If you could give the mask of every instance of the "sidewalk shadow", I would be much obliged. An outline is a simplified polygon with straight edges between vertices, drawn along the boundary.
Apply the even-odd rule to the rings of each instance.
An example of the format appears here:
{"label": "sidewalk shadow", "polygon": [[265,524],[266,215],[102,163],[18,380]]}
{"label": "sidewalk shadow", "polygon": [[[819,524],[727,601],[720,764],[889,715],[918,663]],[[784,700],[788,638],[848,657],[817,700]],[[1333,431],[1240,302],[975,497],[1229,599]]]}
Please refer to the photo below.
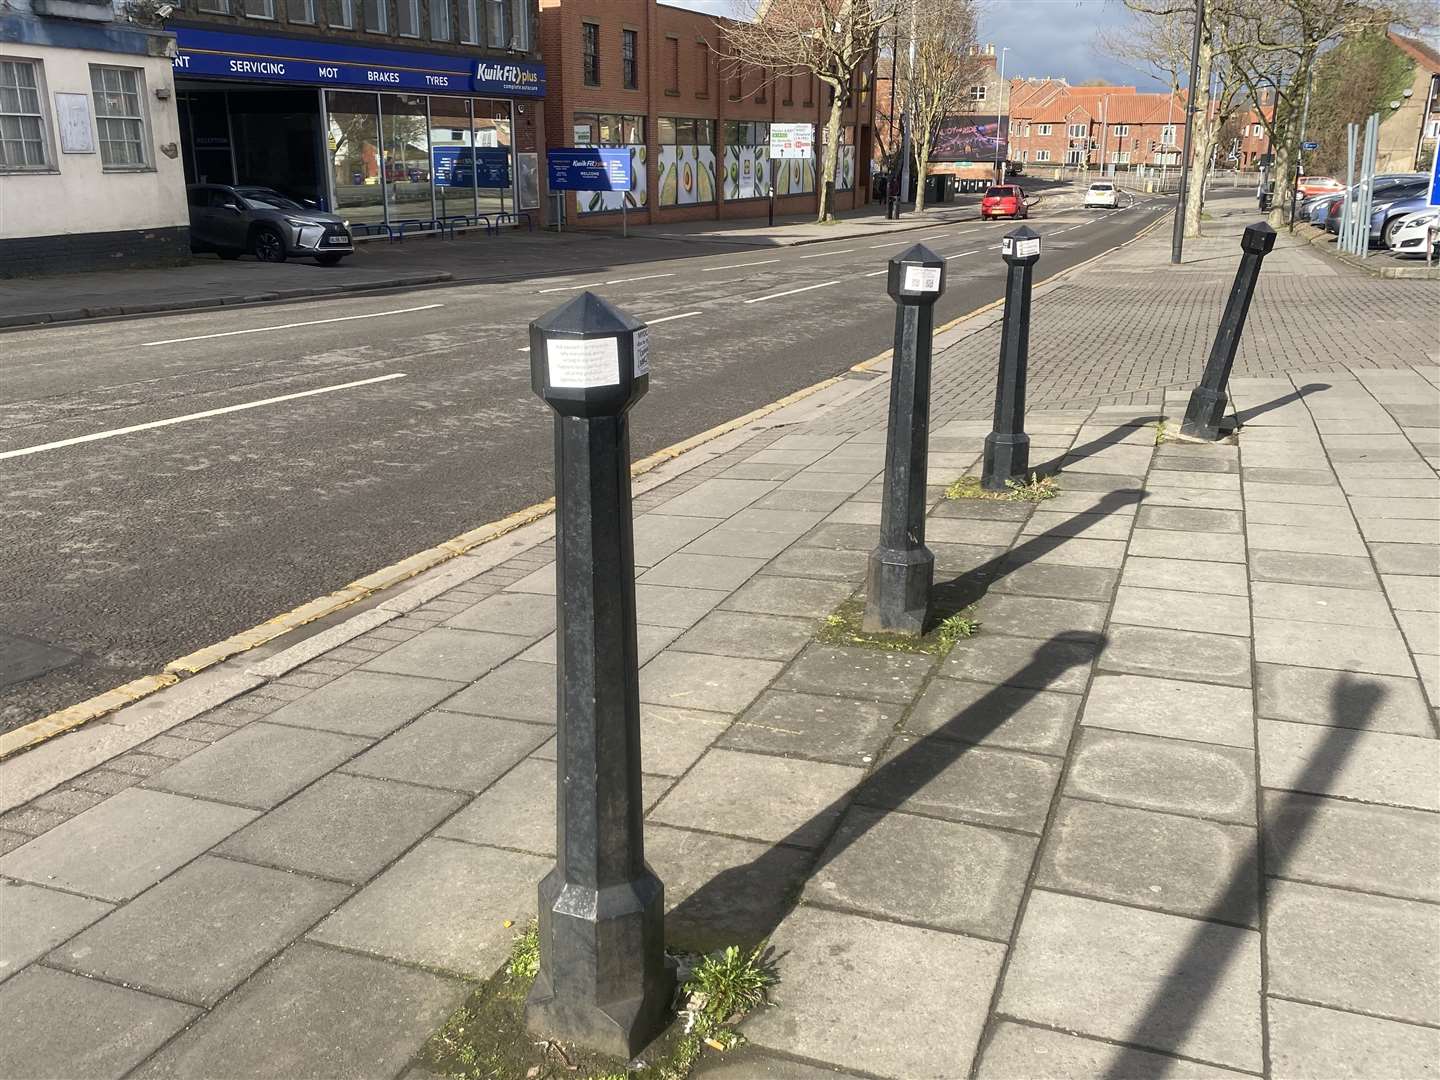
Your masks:
{"label": "sidewalk shadow", "polygon": [[1234,414],[1239,427],[1243,428],[1245,424],[1253,422],[1255,418],[1277,409],[1294,401],[1302,401],[1308,395],[1332,389],[1331,384],[1319,383],[1309,383],[1286,395],[1250,409],[1236,410]]}
{"label": "sidewalk shadow", "polygon": [[1267,820],[1286,820],[1289,852],[1297,849],[1314,824],[1313,800],[1339,772],[1347,752],[1345,743],[1367,725],[1355,721],[1373,716],[1388,692],[1382,684],[1360,680],[1346,672],[1333,688],[1330,706],[1332,720],[1349,719],[1352,727],[1332,727],[1294,785],[1279,794],[1273,813],[1267,816],[1263,803],[1257,807],[1257,837],[1221,895],[1201,917],[1211,922],[1198,924],[1185,949],[1144,1013],[1121,1042],[1132,1045],[1123,1049],[1105,1075],[1104,1080],[1122,1080],[1146,1074],[1154,1059],[1140,1046],[1173,1051],[1185,1041],[1223,980],[1248,934],[1236,932],[1235,924],[1258,927],[1265,902],[1266,876],[1283,876],[1288,859],[1287,851],[1267,849],[1265,841]]}

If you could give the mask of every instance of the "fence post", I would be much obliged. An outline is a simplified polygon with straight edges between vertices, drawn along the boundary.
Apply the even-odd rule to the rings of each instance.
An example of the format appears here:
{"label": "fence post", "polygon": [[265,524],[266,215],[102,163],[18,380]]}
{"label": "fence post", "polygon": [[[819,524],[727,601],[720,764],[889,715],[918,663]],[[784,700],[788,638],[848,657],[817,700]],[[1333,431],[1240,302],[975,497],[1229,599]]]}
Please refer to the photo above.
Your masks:
{"label": "fence post", "polygon": [[1226,389],[1263,259],[1272,250],[1276,238],[1274,230],[1266,223],[1260,222],[1247,227],[1242,238],[1242,257],[1212,349],[1201,381],[1192,392],[1181,428],[1181,435],[1197,439],[1213,440],[1219,437],[1220,425],[1228,400]]}
{"label": "fence post", "polygon": [[880,539],[867,564],[866,603],[862,619],[863,630],[919,635],[925,631],[935,559],[924,543],[930,385],[934,306],[945,287],[945,261],[920,243],[888,261],[887,290],[897,305],[896,311]]}
{"label": "fence post", "polygon": [[532,389],[554,409],[557,539],[557,862],[539,886],[540,969],[527,1003],[527,1024],[541,1034],[619,1056],[632,1057],[665,1027],[675,974],[664,958],[663,884],[644,861],[633,538],[627,412],[648,390],[648,329],[589,291],[537,319],[530,327]]}
{"label": "fence post", "polygon": [[1011,479],[1023,480],[1028,470],[1029,439],[1023,430],[1033,267],[1039,261],[1041,237],[1027,226],[1022,226],[1002,238],[1002,256],[1008,267],[993,428],[985,440],[981,484],[986,490],[1005,491]]}

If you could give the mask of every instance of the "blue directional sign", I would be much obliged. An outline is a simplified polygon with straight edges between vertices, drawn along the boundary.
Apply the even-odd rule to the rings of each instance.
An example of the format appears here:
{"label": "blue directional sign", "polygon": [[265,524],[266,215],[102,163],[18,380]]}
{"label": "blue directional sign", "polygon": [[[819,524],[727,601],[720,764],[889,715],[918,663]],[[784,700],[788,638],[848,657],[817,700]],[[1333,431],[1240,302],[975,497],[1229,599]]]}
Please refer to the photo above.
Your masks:
{"label": "blue directional sign", "polygon": [[626,148],[561,148],[547,150],[548,185],[551,190],[606,191],[630,191],[633,187],[630,150]]}
{"label": "blue directional sign", "polygon": [[1440,206],[1440,150],[1437,151],[1432,159],[1430,184],[1427,203],[1431,206]]}
{"label": "blue directional sign", "polygon": [[1301,145],[1301,149],[1306,152],[1310,152],[1318,149],[1319,145],[1318,142],[1312,141],[1304,141]]}

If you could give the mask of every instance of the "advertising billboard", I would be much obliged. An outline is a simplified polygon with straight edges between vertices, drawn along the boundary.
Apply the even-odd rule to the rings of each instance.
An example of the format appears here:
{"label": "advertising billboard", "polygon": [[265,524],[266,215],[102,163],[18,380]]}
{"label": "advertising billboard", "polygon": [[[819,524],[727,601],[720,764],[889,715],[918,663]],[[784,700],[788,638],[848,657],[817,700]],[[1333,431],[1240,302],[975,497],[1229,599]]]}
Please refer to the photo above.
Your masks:
{"label": "advertising billboard", "polygon": [[932,162],[993,161],[998,157],[1002,160],[1008,158],[1008,117],[991,117],[985,118],[970,115],[949,116],[943,120],[934,140],[930,157]]}

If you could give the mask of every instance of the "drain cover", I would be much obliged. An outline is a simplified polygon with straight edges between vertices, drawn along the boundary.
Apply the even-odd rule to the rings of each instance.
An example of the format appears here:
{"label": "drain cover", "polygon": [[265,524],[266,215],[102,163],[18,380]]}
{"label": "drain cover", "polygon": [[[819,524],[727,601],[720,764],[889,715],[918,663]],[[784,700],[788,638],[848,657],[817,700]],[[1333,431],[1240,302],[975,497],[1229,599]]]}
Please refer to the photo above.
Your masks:
{"label": "drain cover", "polygon": [[32,638],[0,631],[0,687],[21,683],[66,666],[80,659],[79,654]]}

